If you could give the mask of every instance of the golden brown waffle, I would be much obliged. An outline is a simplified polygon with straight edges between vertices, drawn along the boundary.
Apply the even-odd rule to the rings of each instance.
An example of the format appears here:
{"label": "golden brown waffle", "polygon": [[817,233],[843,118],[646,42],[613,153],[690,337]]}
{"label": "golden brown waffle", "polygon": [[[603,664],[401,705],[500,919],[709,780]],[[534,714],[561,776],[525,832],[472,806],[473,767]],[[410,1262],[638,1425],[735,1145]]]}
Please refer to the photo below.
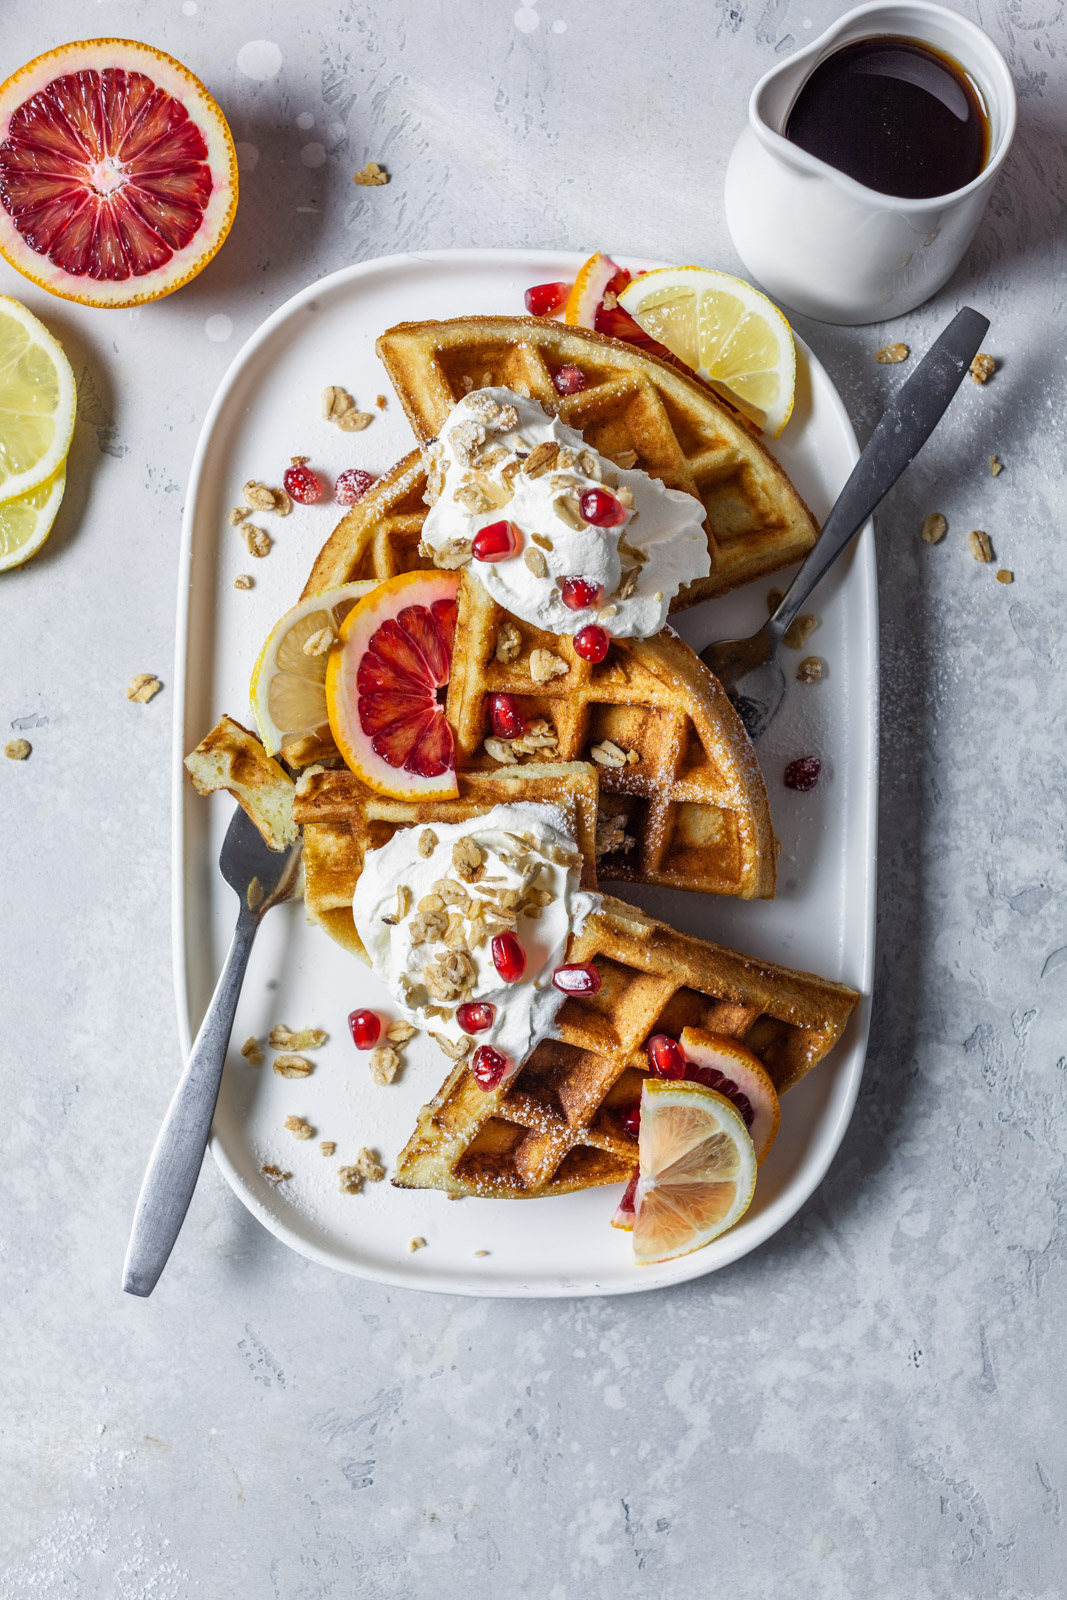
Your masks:
{"label": "golden brown waffle", "polygon": [[295,841],[298,834],[293,815],[294,781],[281,765],[267,754],[258,736],[224,714],[217,725],[185,759],[184,763],[198,793],[204,796],[224,788],[238,801],[271,849],[282,851]]}
{"label": "golden brown waffle", "polygon": [[[632,345],[544,318],[472,317],[448,321],[399,324],[379,337],[377,348],[416,434],[424,442],[436,436],[455,403],[473,387],[503,386],[531,396],[579,431],[599,453],[614,460],[633,451],[636,465],[671,487],[693,494],[704,503],[711,573],[683,588],[672,604],[672,611],[725,592],[804,558],[816,540],[819,526],[780,466],[739,416],[700,381]],[[585,390],[561,397],[552,378],[563,365],[578,367],[586,379]]]}
{"label": "golden brown waffle", "polygon": [[350,582],[367,579],[384,579],[405,571],[432,568],[434,562],[420,555],[418,549],[427,508],[424,500],[426,477],[419,450],[410,453],[383,475],[342,519],[320,551],[300,598],[305,599]]}
{"label": "golden brown waffle", "polygon": [[483,1092],[466,1065],[453,1070],[435,1098],[420,1112],[416,1130],[400,1156],[394,1181],[399,1187],[438,1188],[453,1194],[505,1198],[547,1197],[591,1186],[628,1181],[637,1167],[636,1141],[620,1121],[624,1110],[638,1100],[647,1065],[645,1042],[656,1031],[676,1037],[687,1024],[739,1039],[760,1058],[781,1094],[798,1082],[836,1043],[859,996],[840,984],[765,963],[678,932],[623,903],[606,897],[601,910],[588,918],[581,934],[572,938],[567,960],[596,963],[603,983],[596,997],[568,997],[556,1018],[557,1039],[542,1042],[515,1075],[497,1090]]}
{"label": "golden brown waffle", "polygon": [[596,888],[594,841],[597,811],[597,777],[594,768],[573,762],[512,769],[507,772],[459,772],[459,798],[441,801],[397,801],[373,793],[348,771],[319,771],[306,774],[298,786],[293,811],[296,822],[303,826],[306,907],[309,920],[317,922],[340,944],[366,961],[367,956],[352,919],[351,901],[366,852],[385,844],[400,827],[458,822],[487,811],[499,803],[526,801],[555,804],[567,812],[584,859],[582,887]]}
{"label": "golden brown waffle", "polygon": [[[774,841],[766,791],[752,745],[722,687],[687,644],[668,629],[649,640],[614,640],[604,661],[594,665],[577,656],[570,638],[540,631],[500,609],[477,581],[463,574],[447,708],[460,765],[495,766],[484,742],[489,727],[487,699],[494,691],[511,693],[528,723],[547,722],[556,737],[552,760],[594,760],[602,785],[597,867],[601,878],[642,882],[749,898],[774,896],[776,874]],[[538,650],[567,665],[566,672],[539,683],[532,674],[544,664]],[[490,740],[490,751],[514,755],[514,743]],[[514,660],[499,660],[510,639],[513,649],[519,640]]]}

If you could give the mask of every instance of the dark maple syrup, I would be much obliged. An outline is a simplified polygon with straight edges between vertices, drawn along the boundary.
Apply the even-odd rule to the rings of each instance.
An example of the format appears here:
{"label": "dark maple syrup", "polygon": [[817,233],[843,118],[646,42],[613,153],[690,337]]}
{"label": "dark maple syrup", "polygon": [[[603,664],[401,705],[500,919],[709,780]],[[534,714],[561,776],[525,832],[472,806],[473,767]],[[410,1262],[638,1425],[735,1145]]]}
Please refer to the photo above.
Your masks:
{"label": "dark maple syrup", "polygon": [[803,84],[787,118],[784,137],[872,190],[897,197],[924,198],[946,195],[970,183],[982,170],[989,154],[989,124],[982,96],[975,82],[954,59],[917,40],[895,36],[875,36],[841,47],[818,65]]}

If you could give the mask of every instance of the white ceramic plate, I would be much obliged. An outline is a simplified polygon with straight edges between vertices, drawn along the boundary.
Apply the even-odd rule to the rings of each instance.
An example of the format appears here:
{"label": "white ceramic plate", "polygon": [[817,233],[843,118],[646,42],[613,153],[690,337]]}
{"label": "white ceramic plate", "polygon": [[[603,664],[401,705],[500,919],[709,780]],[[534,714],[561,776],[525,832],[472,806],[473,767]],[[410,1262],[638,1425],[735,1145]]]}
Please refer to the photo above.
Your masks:
{"label": "white ceramic plate", "polygon": [[[368,1144],[390,1165],[412,1130],[417,1110],[444,1078],[446,1065],[431,1043],[411,1042],[402,1074],[391,1087],[375,1086],[347,1034],[346,1015],[360,1005],[394,1016],[384,987],[291,905],[272,911],[257,936],[215,1118],[212,1149],[226,1177],[249,1210],[284,1242],[326,1266],[399,1286],[497,1296],[552,1296],[633,1292],[679,1282],[722,1267],[758,1246],[786,1222],[820,1182],[843,1137],[858,1092],[868,1028],[869,1000],[862,1001],[840,1046],[784,1102],[781,1132],[743,1222],[704,1250],[663,1266],[635,1268],[627,1235],[608,1226],[618,1195],[610,1188],[524,1203],[468,1199],[367,1184],[358,1196],[340,1194],[335,1170]],[[184,522],[178,624],[174,764],[174,948],[179,1027],[184,1051],[204,1012],[233,927],[237,903],[215,866],[233,804],[225,795],[201,800],[184,779],[181,760],[225,711],[250,724],[248,681],[259,647],[275,620],[296,600],[315,554],[340,513],[333,503],[296,508],[288,519],[260,517],[277,542],[266,560],[253,560],[225,517],[249,477],[277,484],[292,454],[305,454],[327,479],[348,464],[381,472],[411,447],[411,434],[373,349],[378,333],[400,320],[521,311],[529,284],[573,277],[580,258],[566,253],[475,250],[400,256],[354,265],[306,288],[269,318],[238,355],[209,409],[194,461]],[[869,528],[824,584],[814,605],[821,625],[810,646],[827,662],[828,675],[814,687],[791,683],[785,708],[759,747],[781,849],[778,897],[765,904],[641,888],[632,898],[685,930],[853,985],[869,997],[872,973],[876,838],[877,623],[873,537]],[[797,408],[775,451],[817,516],[825,516],[858,450],[848,416],[822,365],[800,345]],[[311,1078],[295,1081],[247,1065],[237,1051],[247,1035],[264,1037],[276,1022],[329,1030]],[[679,629],[698,648],[713,638],[747,633],[766,616],[765,594],[779,576],[683,616]],[[365,432],[345,435],[320,419],[320,392],[329,383],[344,385],[367,410],[382,391],[391,403]],[[791,793],[781,783],[786,761],[813,752],[822,757],[824,778],[811,794]],[[283,1127],[289,1113],[307,1118],[317,1137],[299,1143]],[[293,1173],[276,1189],[261,1175],[264,1162]],[[234,578],[249,570],[256,579],[252,591],[234,590]],[[319,1139],[337,1141],[333,1159],[319,1153]],[[413,1236],[425,1237],[427,1248],[408,1252]]]}

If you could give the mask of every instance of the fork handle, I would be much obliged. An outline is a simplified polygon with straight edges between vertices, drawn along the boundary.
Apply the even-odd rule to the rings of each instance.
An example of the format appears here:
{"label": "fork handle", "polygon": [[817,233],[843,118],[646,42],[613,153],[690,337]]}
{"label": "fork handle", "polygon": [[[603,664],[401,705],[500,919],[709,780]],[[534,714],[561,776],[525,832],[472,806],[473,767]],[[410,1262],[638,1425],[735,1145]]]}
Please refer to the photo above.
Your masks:
{"label": "fork handle", "polygon": [[967,372],[989,326],[989,320],[971,308],[964,308],[954,317],[888,406],[863,450],[824,525],[821,534],[767,625],[775,645],[831,565],[862,527],[936,427]]}
{"label": "fork handle", "polygon": [[226,961],[158,1136],[142,1183],[124,1265],[122,1287],[128,1293],[143,1297],[150,1295],[167,1261],[183,1223],[196,1185],[208,1139],[236,1009],[259,918],[243,906]]}

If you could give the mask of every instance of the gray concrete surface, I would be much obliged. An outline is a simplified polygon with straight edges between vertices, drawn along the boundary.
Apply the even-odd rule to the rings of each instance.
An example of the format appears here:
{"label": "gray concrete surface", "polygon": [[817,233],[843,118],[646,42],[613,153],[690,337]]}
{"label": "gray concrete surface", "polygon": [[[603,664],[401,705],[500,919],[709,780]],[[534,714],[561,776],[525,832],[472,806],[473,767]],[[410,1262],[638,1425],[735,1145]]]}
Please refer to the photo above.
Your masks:
{"label": "gray concrete surface", "polygon": [[[4,74],[56,42],[97,32],[146,38],[184,59],[216,93],[243,148],[244,192],[231,241],[199,280],[171,299],[136,313],[93,313],[49,299],[0,266],[0,286],[46,316],[68,346],[82,385],[68,504],[47,550],[23,572],[0,579],[0,721],[33,741],[28,763],[1,763],[3,1067],[0,1595],[6,1600],[218,1600],[732,1595],[773,1600],[1058,1600],[1063,1593],[1065,1222],[1067,887],[1064,816],[1064,18],[1061,0],[991,0],[963,5],[1005,48],[1022,98],[1019,136],[986,222],[956,278],[932,305],[883,329],[799,328],[830,368],[863,436],[903,371],[872,360],[888,337],[922,348],[962,302],[988,312],[999,370],[985,391],[971,388],[879,518],[884,694],[878,992],[869,1063],[856,1117],[827,1181],[788,1228],[735,1268],[672,1292],[611,1302],[499,1303],[417,1296],[331,1276],[273,1242],[208,1166],[170,1269],[150,1303],[123,1300],[117,1277],[142,1166],[178,1068],[169,959],[169,695],[137,708],[122,693],[133,672],[170,672],[182,491],[201,418],[229,358],[262,318],[302,284],[346,262],[416,246],[598,246],[737,269],[719,204],[725,162],[754,78],[843,9],[829,0],[538,0],[377,0],[340,4],[10,3],[0,50]],[[984,527],[1015,584],[1003,587],[965,549],[969,529]],[[372,157],[393,174],[388,188],[354,190],[350,174]],[[949,517],[949,538],[926,547],[918,525],[935,508]]]}

